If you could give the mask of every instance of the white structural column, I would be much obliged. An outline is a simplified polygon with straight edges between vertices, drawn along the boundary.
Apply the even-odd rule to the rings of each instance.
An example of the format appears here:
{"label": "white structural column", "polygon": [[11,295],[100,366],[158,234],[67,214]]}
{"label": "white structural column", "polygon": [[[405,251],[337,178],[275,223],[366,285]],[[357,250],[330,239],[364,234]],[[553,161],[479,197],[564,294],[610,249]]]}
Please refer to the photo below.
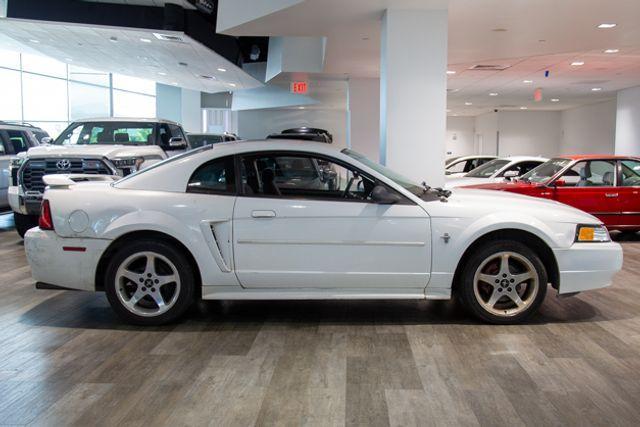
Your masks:
{"label": "white structural column", "polygon": [[388,9],[382,18],[380,88],[380,159],[382,163],[412,179],[425,182],[432,186],[442,186],[444,182],[444,167],[446,132],[446,78],[447,56],[447,11],[445,7],[437,10],[402,10]]}
{"label": "white structural column", "polygon": [[640,87],[631,88],[619,91],[617,95],[616,127],[615,142],[615,154],[624,155],[640,155]]}
{"label": "white structural column", "polygon": [[350,78],[348,82],[348,113],[349,117],[348,128],[348,143],[349,147],[374,161],[379,162],[379,147],[380,137],[379,131],[380,109],[380,83],[378,78]]}

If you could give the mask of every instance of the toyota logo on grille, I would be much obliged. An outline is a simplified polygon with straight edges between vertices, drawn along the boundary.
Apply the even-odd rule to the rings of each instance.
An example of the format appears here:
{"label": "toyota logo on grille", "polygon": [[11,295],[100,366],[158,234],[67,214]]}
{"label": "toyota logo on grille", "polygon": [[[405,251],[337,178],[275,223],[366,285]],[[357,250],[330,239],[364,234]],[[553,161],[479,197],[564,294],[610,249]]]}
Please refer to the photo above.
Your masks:
{"label": "toyota logo on grille", "polygon": [[71,168],[71,164],[70,160],[66,159],[62,159],[62,160],[57,161],[56,166],[58,170],[67,170]]}

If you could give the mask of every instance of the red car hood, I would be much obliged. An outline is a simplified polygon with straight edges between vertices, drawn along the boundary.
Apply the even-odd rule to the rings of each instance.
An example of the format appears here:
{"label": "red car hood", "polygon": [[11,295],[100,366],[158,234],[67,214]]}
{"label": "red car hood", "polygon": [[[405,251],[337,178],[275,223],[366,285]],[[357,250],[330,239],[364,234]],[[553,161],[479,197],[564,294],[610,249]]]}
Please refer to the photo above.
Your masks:
{"label": "red car hood", "polygon": [[538,188],[543,186],[537,183],[530,183],[523,181],[506,181],[504,182],[472,185],[461,187],[464,188],[468,188],[490,190],[495,190],[517,192],[526,192],[533,189]]}

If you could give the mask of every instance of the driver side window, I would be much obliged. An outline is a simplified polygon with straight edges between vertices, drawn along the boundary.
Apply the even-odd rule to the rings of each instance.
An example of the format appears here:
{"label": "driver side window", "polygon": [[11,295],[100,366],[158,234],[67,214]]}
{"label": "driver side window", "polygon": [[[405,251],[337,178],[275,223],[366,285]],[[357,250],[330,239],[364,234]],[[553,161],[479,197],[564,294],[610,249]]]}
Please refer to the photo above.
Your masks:
{"label": "driver side window", "polygon": [[280,154],[266,155],[262,155],[244,157],[241,162],[242,185],[244,194],[250,196],[283,197],[291,198],[348,200],[353,201],[370,201],[369,197],[374,185],[374,181],[368,177],[362,175],[357,171],[325,159],[301,154]]}
{"label": "driver side window", "polygon": [[576,163],[573,167],[566,171],[560,179],[565,182],[564,186],[577,187],[607,187],[615,185],[615,163],[611,161],[594,160],[592,161],[584,161]]}

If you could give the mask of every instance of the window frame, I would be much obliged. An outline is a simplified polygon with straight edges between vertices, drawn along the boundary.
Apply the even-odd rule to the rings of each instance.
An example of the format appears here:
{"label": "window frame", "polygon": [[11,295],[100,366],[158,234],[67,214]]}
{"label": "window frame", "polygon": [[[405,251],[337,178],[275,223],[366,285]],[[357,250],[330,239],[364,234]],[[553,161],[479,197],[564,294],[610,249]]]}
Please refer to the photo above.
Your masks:
{"label": "window frame", "polygon": [[559,187],[568,189],[579,188],[616,188],[620,186],[621,163],[618,159],[604,158],[589,158],[585,159],[579,159],[572,162],[550,179],[547,186],[554,186],[556,181],[561,180],[565,175],[568,172],[576,166],[581,163],[600,161],[613,163],[614,169],[614,184],[611,186],[597,186],[581,187],[574,185]]}
{"label": "window frame", "polygon": [[236,188],[238,197],[250,197],[281,200],[304,200],[374,204],[379,204],[371,200],[348,199],[328,197],[315,197],[295,195],[286,195],[276,196],[269,194],[245,194],[242,178],[241,167],[243,159],[247,157],[264,156],[277,156],[281,157],[290,156],[294,157],[304,156],[324,160],[335,164],[349,170],[356,171],[364,177],[372,181],[375,185],[382,185],[402,198],[395,204],[400,205],[418,205],[414,201],[390,186],[386,183],[374,177],[351,164],[346,162],[324,154],[310,152],[291,150],[268,150],[266,151],[254,151],[236,154],[236,179],[237,183]]}
{"label": "window frame", "polygon": [[640,163],[640,159],[631,157],[628,158],[620,159],[616,160],[616,187],[625,188],[636,188],[640,187],[640,185],[630,186],[623,186],[624,182],[623,161],[632,161]]}
{"label": "window frame", "polygon": [[[186,184],[185,193],[190,194],[217,195],[230,196],[239,196],[239,175],[238,160],[236,155],[225,155],[227,156],[217,157],[206,161],[195,168],[189,177]],[[212,163],[223,160],[226,161],[226,159],[231,159],[231,169],[234,175],[233,178],[233,185],[234,187],[232,191],[224,191],[208,188],[204,188],[201,190],[195,190],[189,187],[189,185],[195,174],[201,169]],[[226,170],[228,165],[224,165]]]}

